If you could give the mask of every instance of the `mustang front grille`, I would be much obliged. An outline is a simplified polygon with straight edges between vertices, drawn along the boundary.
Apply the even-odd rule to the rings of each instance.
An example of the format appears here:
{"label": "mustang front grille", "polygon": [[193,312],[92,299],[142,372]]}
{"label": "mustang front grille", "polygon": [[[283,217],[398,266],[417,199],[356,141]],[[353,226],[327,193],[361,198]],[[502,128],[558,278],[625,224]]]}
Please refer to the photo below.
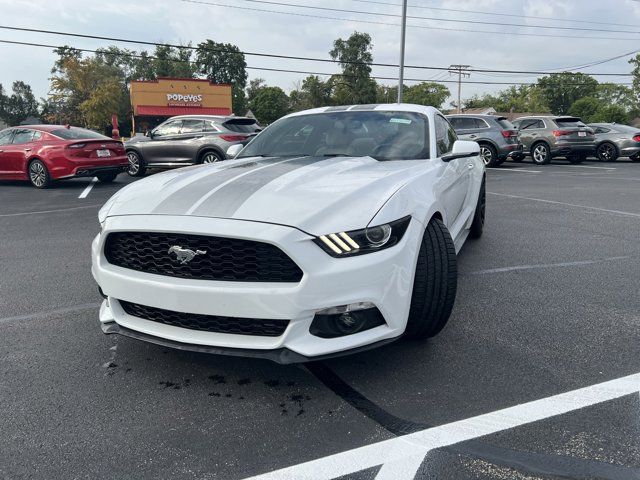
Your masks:
{"label": "mustang front grille", "polygon": [[127,314],[139,318],[172,326],[201,331],[216,333],[277,337],[283,334],[289,322],[288,320],[253,319],[183,313],[151,307],[119,300],[120,305]]}
{"label": "mustang front grille", "polygon": [[108,235],[105,245],[105,256],[108,262],[117,266],[143,272],[182,278],[227,281],[258,282],[300,282],[303,273],[293,260],[277,247],[271,244],[249,240],[197,235],[150,232],[113,232]]}

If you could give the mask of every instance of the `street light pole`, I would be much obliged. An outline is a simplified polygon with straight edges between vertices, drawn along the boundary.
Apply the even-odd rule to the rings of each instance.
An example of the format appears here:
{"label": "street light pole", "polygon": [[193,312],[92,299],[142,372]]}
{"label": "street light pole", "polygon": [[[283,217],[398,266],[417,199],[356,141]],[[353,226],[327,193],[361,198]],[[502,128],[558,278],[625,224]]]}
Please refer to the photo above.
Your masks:
{"label": "street light pole", "polygon": [[407,0],[403,0],[402,18],[401,35],[401,45],[399,67],[399,73],[398,96],[398,103],[403,103],[403,90],[404,72],[405,50],[406,28],[407,6]]}

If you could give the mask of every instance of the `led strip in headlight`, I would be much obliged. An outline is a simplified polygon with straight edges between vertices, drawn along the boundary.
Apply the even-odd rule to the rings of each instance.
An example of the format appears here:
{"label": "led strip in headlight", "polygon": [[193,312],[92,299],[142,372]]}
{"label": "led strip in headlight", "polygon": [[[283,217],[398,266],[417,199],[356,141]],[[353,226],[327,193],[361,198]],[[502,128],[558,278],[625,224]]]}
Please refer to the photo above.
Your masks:
{"label": "led strip in headlight", "polygon": [[390,223],[347,232],[332,233],[320,236],[313,240],[326,252],[333,257],[342,257],[359,255],[376,251],[391,247],[399,242],[402,238],[409,224],[411,217],[408,216]]}

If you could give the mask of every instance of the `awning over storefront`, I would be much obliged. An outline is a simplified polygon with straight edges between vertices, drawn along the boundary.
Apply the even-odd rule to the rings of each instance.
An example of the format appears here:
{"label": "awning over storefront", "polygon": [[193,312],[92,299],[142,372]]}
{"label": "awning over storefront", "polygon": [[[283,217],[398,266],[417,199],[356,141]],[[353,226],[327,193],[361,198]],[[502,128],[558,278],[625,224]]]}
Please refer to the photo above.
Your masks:
{"label": "awning over storefront", "polygon": [[168,107],[158,106],[138,105],[136,109],[136,115],[141,116],[157,116],[162,117],[166,116],[187,115],[231,115],[231,108],[218,108],[196,107]]}

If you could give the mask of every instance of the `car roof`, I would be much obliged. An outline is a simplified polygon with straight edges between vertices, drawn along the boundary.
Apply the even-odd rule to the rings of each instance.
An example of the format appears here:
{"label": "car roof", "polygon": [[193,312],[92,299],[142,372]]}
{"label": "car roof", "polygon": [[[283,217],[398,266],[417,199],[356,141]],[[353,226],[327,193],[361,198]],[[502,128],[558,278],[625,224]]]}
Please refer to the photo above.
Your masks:
{"label": "car roof", "polygon": [[305,115],[337,112],[358,111],[398,111],[419,113],[431,115],[441,113],[433,107],[421,105],[402,103],[388,103],[386,104],[345,105],[339,106],[323,107],[296,112],[288,115],[283,118]]}
{"label": "car roof", "polygon": [[180,115],[168,118],[168,120],[181,119],[194,119],[213,120],[226,121],[235,119],[246,120],[252,120],[257,122],[256,120],[249,117],[235,116],[213,115],[197,115],[193,114],[191,115]]}
{"label": "car roof", "polygon": [[507,118],[505,117],[500,115],[490,114],[469,114],[461,113],[459,114],[450,114],[446,115],[447,118],[451,117],[478,118]]}

